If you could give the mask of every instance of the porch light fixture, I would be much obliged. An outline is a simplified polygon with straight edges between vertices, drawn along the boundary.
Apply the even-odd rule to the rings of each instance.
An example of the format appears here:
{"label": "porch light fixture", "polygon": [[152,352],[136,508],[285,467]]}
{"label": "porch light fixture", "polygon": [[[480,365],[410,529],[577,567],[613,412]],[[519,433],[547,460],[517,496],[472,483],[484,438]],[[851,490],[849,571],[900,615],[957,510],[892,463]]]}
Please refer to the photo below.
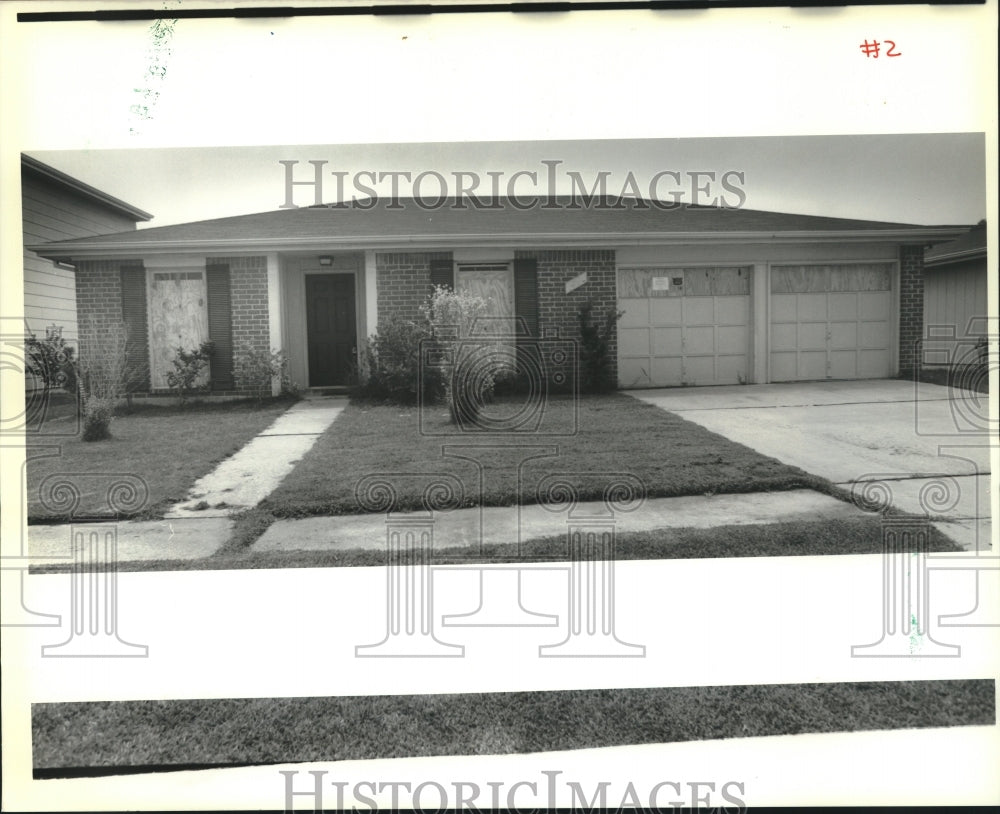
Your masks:
{"label": "porch light fixture", "polygon": [[319,256],[319,262],[321,266],[332,266],[333,260],[332,256]]}

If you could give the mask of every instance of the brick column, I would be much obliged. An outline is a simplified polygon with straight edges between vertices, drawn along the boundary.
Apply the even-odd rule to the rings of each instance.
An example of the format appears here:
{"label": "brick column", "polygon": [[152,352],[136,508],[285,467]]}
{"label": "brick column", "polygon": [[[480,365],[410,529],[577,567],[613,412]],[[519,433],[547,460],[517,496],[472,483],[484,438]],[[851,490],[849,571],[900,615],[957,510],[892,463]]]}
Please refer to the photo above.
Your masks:
{"label": "brick column", "polygon": [[900,376],[910,377],[919,371],[919,363],[917,342],[923,336],[923,307],[924,289],[923,266],[924,247],[920,245],[902,245],[899,252],[900,266],[899,300],[900,304],[899,325],[899,361],[898,372]]}

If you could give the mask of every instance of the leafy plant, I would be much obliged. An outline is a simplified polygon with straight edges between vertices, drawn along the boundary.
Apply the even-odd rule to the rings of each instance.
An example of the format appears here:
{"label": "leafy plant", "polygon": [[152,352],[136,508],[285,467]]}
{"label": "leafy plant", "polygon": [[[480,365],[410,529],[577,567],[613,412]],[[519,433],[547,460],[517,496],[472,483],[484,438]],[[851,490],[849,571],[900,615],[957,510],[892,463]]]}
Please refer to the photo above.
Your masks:
{"label": "leafy plant", "polygon": [[111,438],[110,426],[113,419],[116,406],[116,400],[102,396],[83,396],[83,423],[82,440],[88,442],[104,440]]}
{"label": "leafy plant", "polygon": [[173,370],[167,372],[166,377],[168,386],[176,392],[183,405],[191,394],[204,391],[209,387],[209,382],[197,382],[204,369],[209,366],[214,350],[214,342],[202,342],[197,349],[187,351],[180,347],[175,348],[175,356],[172,362]]}
{"label": "leafy plant", "polygon": [[614,361],[610,351],[611,338],[618,320],[623,316],[624,312],[609,308],[602,324],[593,318],[594,302],[588,301],[578,311],[581,340],[580,352],[581,374],[581,391],[587,393],[600,393],[615,389]]}
{"label": "leafy plant", "polygon": [[239,346],[234,361],[234,374],[241,387],[248,390],[260,401],[272,394],[273,381],[278,378],[282,394],[293,395],[298,394],[298,386],[292,382],[288,373],[288,359],[283,351],[257,347],[246,341]]}
{"label": "leafy plant", "polygon": [[43,383],[46,389],[61,388],[71,393],[77,393],[77,376],[74,347],[66,342],[59,331],[47,331],[44,339],[39,339],[32,333],[25,339],[26,371]]}
{"label": "leafy plant", "polygon": [[81,348],[78,366],[78,383],[83,407],[84,423],[83,440],[101,440],[110,437],[110,422],[118,402],[143,386],[148,378],[148,365],[140,360],[142,356],[136,352],[126,324],[120,320],[99,320],[89,314],[80,321],[80,337],[93,337]]}
{"label": "leafy plant", "polygon": [[493,399],[496,382],[511,373],[503,343],[477,334],[476,323],[490,314],[490,300],[464,292],[456,292],[445,286],[436,286],[428,300],[422,307],[422,311],[431,328],[435,343],[442,349],[444,358],[449,359],[443,374],[443,394],[454,423],[475,422],[484,405]]}
{"label": "leafy plant", "polygon": [[420,353],[432,336],[430,325],[425,321],[421,322],[409,321],[388,321],[378,326],[378,332],[368,339],[365,350],[367,373],[361,393],[369,398],[401,404],[412,404],[416,402],[421,391],[425,400],[432,401],[438,398],[442,389],[439,371],[430,365],[421,365]]}

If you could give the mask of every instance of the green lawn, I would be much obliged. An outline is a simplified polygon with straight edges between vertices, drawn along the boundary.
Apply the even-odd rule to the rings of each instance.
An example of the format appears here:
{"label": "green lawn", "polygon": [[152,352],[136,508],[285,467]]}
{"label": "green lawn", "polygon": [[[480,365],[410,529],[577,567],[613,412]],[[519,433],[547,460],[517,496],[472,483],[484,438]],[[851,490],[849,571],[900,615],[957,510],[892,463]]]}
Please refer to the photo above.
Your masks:
{"label": "green lawn", "polygon": [[[121,513],[118,517],[156,517],[172,502],[182,499],[195,480],[211,471],[220,461],[233,454],[274,421],[292,403],[286,399],[260,403],[250,401],[191,404],[185,407],[141,404],[115,417],[111,425],[112,438],[106,441],[84,442],[78,437],[58,437],[46,434],[44,426],[41,437],[28,436],[27,473],[29,520],[68,520],[67,506],[57,494],[43,503],[40,488],[49,476],[62,475],[80,493],[80,500],[73,514],[75,518],[113,516],[107,497],[107,491],[117,475],[131,475],[141,479],[148,489],[149,497],[145,504]],[[45,448],[55,444],[59,447],[57,455],[47,457]]]}
{"label": "green lawn", "polygon": [[33,765],[37,776],[58,777],[62,768],[106,767],[108,775],[127,767],[214,764],[264,764],[440,755],[485,755],[539,752],[621,745],[796,734],[978,725],[989,726],[996,723],[994,680],[958,680],[581,690],[426,695],[142,701],[36,704],[32,706]]}
{"label": "green lawn", "polygon": [[[482,504],[495,506],[534,503],[540,480],[551,473],[566,472],[583,499],[600,499],[609,479],[585,475],[592,472],[629,473],[641,479],[650,497],[781,490],[804,487],[830,489],[824,481],[728,440],[682,418],[618,393],[584,398],[555,397],[549,401],[543,426],[565,431],[572,429],[576,412],[578,432],[568,436],[513,432],[489,434],[455,432],[443,407],[435,409],[421,430],[418,409],[353,401],[276,490],[259,507],[277,517],[355,513],[364,511],[354,492],[364,477],[377,473],[408,473],[389,477],[398,495],[393,510],[421,509],[423,491],[432,475],[454,476],[461,482],[464,496],[457,504],[469,506],[479,504],[479,472],[474,463],[442,455],[446,446],[477,444],[496,446],[485,457]],[[518,465],[535,452],[523,446],[558,446],[559,456],[529,461],[522,469],[523,480],[518,484]],[[507,400],[494,407],[512,413],[521,402]]]}
{"label": "green lawn", "polygon": [[[862,516],[857,518],[816,522],[791,522],[751,525],[730,525],[705,529],[675,528],[617,535],[617,560],[632,560],[881,554],[883,550],[880,518],[873,516]],[[232,545],[211,557],[195,560],[163,560],[119,563],[118,571],[225,570],[271,568],[370,567],[386,565],[385,550],[357,549],[335,549],[323,551],[258,552]],[[434,550],[435,564],[568,562],[565,536],[527,541],[520,549],[516,544]],[[928,549],[937,552],[961,551],[960,547],[933,527],[928,527]],[[31,567],[31,573],[56,573],[70,570],[69,563]]]}

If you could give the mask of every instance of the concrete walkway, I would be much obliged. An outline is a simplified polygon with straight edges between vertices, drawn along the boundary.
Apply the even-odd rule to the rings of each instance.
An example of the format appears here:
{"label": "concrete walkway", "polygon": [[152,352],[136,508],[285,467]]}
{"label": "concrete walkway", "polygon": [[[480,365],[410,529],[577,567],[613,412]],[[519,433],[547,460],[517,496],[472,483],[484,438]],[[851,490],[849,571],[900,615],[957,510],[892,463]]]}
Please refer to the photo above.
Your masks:
{"label": "concrete walkway", "polygon": [[302,400],[278,417],[271,425],[244,447],[194,484],[185,500],[177,504],[164,516],[168,519],[193,517],[227,517],[230,511],[254,506],[274,490],[299,460],[342,412],[348,401],[347,397],[315,397]]}
{"label": "concrete walkway", "polygon": [[678,415],[759,452],[848,488],[867,481],[881,480],[890,488],[892,505],[905,511],[948,518],[936,527],[968,550],[990,548],[990,437],[985,395],[936,385],[899,380],[877,380],[667,389],[632,391],[629,395]]}
{"label": "concrete walkway", "polygon": [[[727,525],[742,525],[857,517],[864,514],[852,505],[811,490],[792,490],[784,492],[737,494],[650,499],[634,511],[615,515],[615,533],[622,533],[684,527],[705,528]],[[530,505],[439,512],[434,515],[434,545],[436,549],[485,544],[504,544],[566,534],[568,517],[565,510]],[[358,548],[383,549],[386,544],[386,514],[369,514],[284,520],[274,523],[253,546],[254,551],[329,550]],[[576,515],[599,515],[604,509],[603,502],[580,503],[575,510]],[[393,520],[423,516],[418,513],[393,513]]]}

